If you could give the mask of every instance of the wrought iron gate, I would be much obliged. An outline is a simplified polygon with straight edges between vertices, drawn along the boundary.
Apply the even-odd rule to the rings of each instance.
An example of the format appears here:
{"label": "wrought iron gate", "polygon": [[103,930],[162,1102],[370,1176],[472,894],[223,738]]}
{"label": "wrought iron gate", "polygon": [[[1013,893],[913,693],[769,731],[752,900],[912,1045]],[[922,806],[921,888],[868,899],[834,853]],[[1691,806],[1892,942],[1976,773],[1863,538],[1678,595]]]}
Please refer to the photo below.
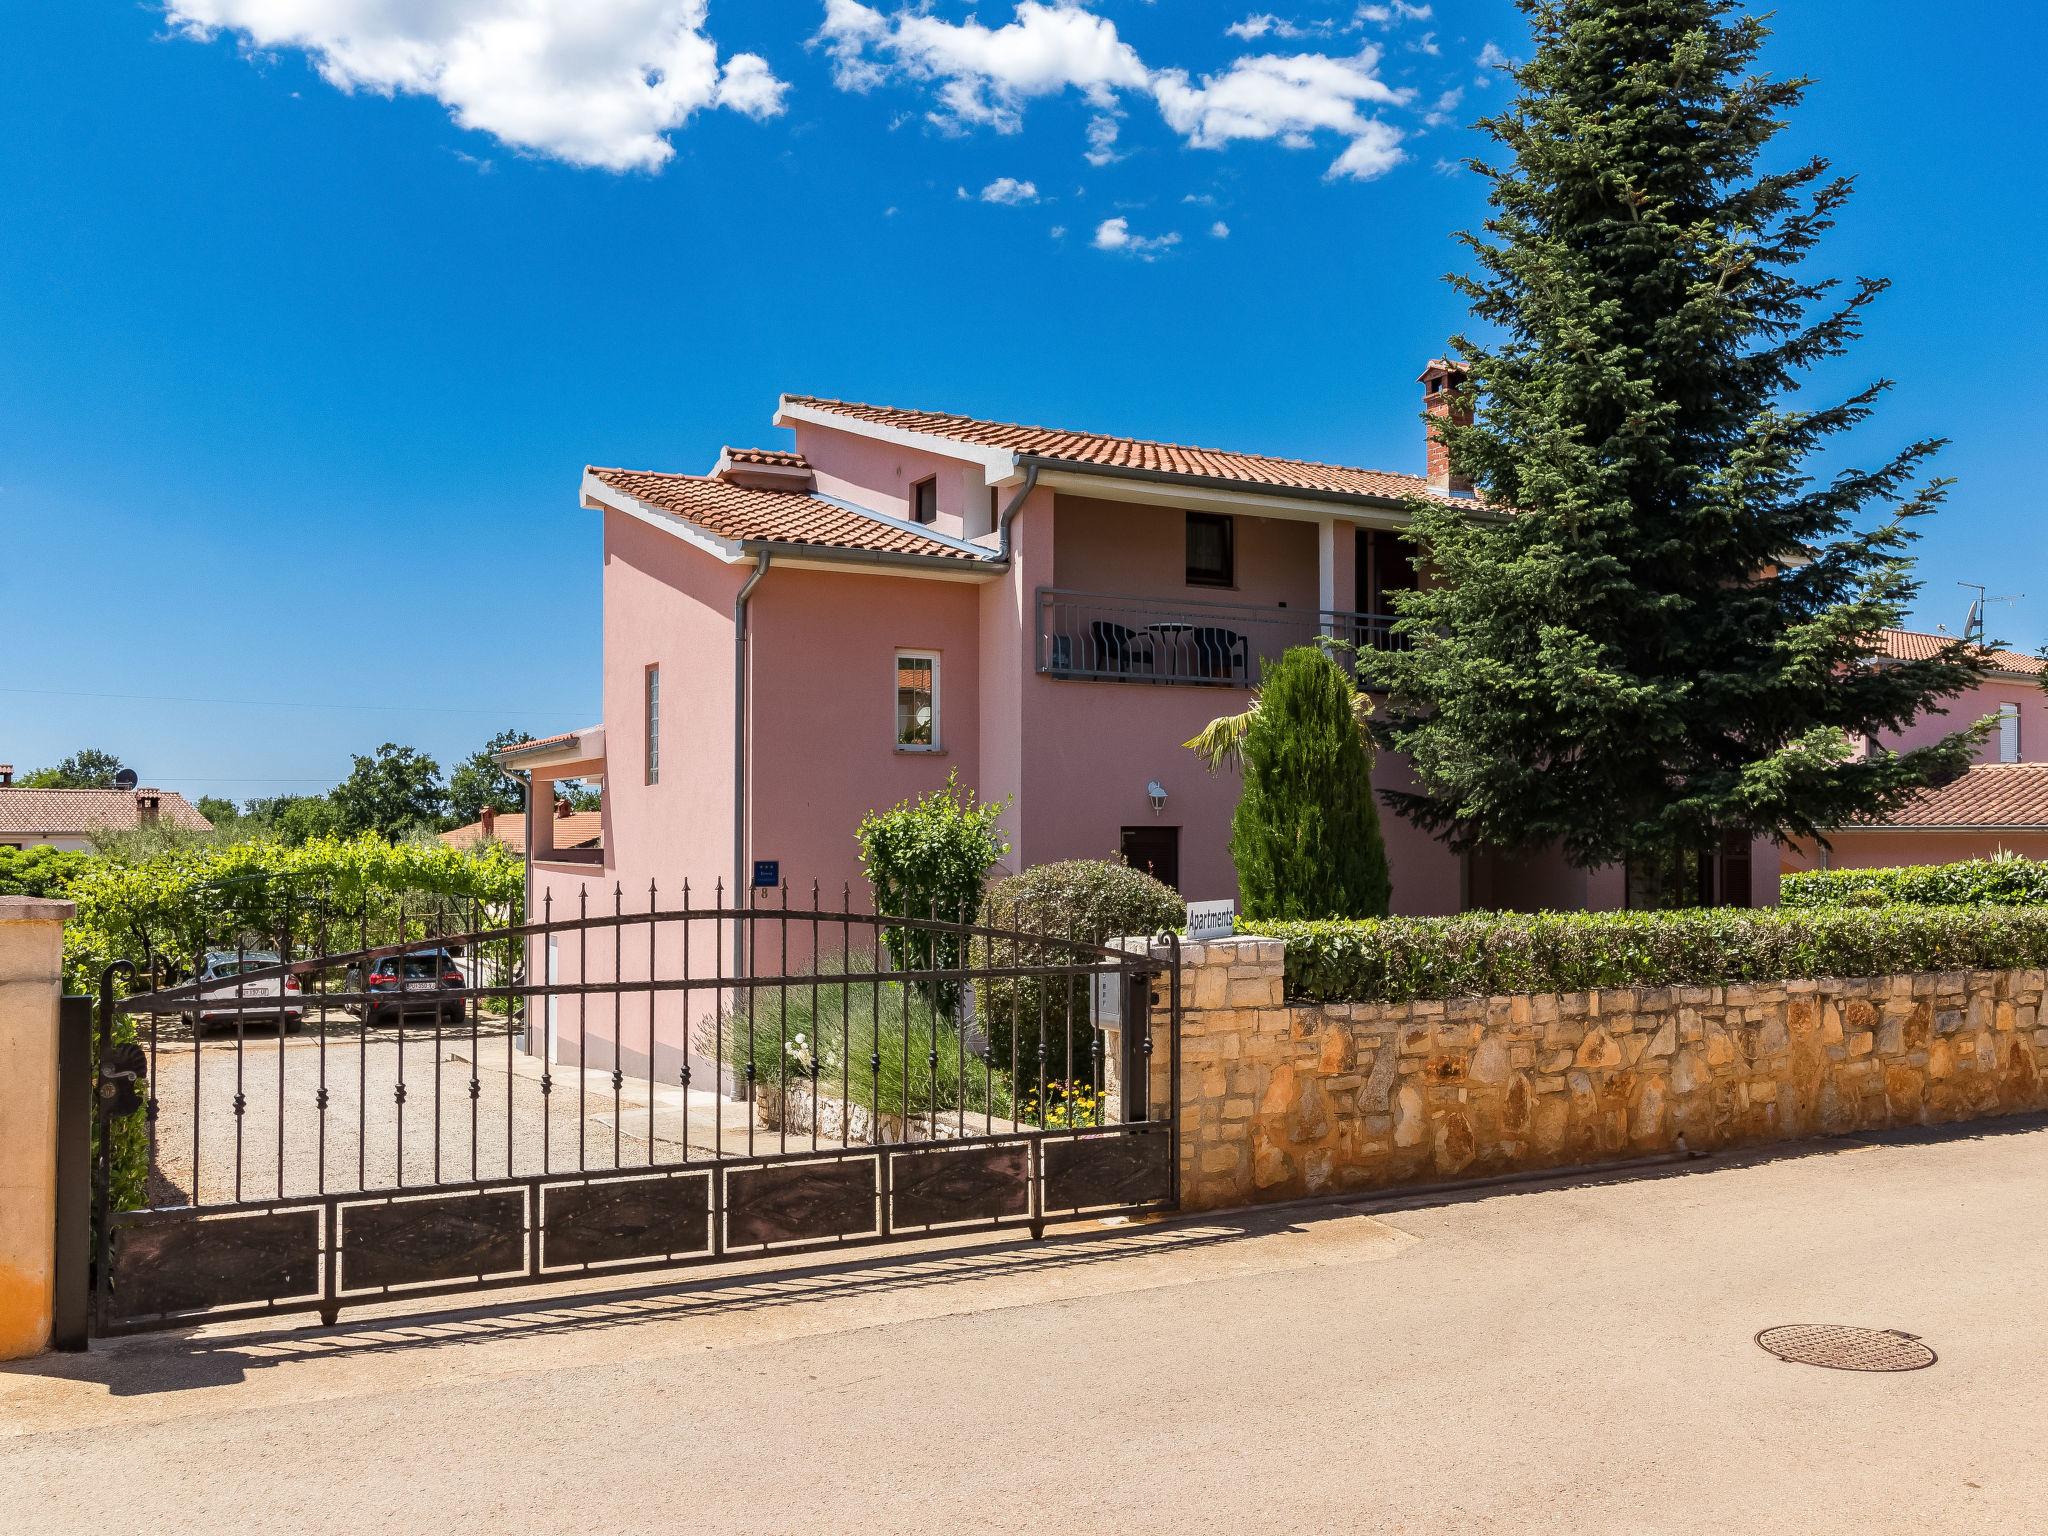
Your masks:
{"label": "wrought iron gate", "polygon": [[1126,951],[1019,926],[868,915],[841,908],[772,906],[664,906],[652,886],[635,912],[622,895],[519,926],[464,927],[459,907],[399,911],[393,941],[331,953],[325,931],[155,957],[148,973],[110,966],[100,994],[92,1320],[100,1335],[275,1313],[315,1311],[331,1323],[344,1305],[783,1253],[812,1253],[916,1235],[1042,1227],[1051,1218],[1168,1208],[1178,1202],[1178,974],[1173,936]]}

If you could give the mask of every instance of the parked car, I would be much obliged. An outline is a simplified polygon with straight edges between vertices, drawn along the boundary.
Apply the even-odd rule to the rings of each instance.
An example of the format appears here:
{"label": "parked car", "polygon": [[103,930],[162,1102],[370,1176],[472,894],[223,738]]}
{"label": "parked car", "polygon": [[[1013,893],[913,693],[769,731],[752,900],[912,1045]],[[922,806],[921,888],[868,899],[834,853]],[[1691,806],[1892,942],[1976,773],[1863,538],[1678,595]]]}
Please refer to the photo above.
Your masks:
{"label": "parked car", "polygon": [[195,1009],[182,1015],[185,1022],[202,1029],[212,1024],[256,1021],[296,1032],[303,1024],[303,996],[298,977],[273,975],[253,980],[238,979],[253,973],[276,970],[283,962],[276,952],[216,952],[208,953],[195,980],[200,988]]}
{"label": "parked car", "polygon": [[450,999],[444,994],[462,991],[469,983],[452,952],[439,947],[408,952],[402,956],[384,956],[370,962],[367,974],[361,961],[351,964],[346,971],[344,991],[351,994],[368,994],[370,1000],[354,1004],[356,1010],[371,1026],[419,1015],[434,1016],[449,1022],[461,1022],[465,1016],[465,1000],[459,996]]}

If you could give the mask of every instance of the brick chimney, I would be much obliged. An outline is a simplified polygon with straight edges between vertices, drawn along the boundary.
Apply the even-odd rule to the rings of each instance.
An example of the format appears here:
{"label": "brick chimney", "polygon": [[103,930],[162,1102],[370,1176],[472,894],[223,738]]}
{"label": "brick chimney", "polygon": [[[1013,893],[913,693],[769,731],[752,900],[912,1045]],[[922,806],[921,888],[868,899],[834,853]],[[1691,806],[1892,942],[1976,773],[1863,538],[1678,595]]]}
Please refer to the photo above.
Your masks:
{"label": "brick chimney", "polygon": [[557,818],[565,818],[572,814],[572,805],[567,797],[557,797],[555,804],[555,814]]}
{"label": "brick chimney", "polygon": [[487,804],[481,809],[481,835],[486,839],[495,837],[496,808]]}
{"label": "brick chimney", "polygon": [[[1474,419],[1470,398],[1457,395],[1470,376],[1461,366],[1445,358],[1431,359],[1418,380],[1424,385],[1426,412],[1430,418],[1448,420],[1455,425],[1470,425]],[[1432,427],[1427,434],[1427,481],[1435,489],[1461,496],[1473,495],[1473,486],[1469,477],[1453,475],[1447,447],[1436,430]]]}
{"label": "brick chimney", "polygon": [[139,822],[144,825],[154,824],[159,820],[161,807],[161,792],[153,788],[143,788],[136,791],[135,796]]}
{"label": "brick chimney", "polygon": [[0,787],[11,787],[13,782],[14,769],[12,763],[0,764]]}

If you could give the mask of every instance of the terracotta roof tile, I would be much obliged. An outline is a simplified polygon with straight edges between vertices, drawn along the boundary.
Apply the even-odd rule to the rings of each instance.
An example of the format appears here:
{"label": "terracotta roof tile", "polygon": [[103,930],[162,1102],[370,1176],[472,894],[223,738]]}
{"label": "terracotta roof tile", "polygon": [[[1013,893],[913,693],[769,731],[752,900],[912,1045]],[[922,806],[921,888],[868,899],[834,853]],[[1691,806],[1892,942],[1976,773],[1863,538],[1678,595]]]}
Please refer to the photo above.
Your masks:
{"label": "terracotta roof tile", "polygon": [[865,422],[1087,467],[1136,470],[1238,483],[1259,488],[1333,493],[1377,501],[1397,501],[1416,494],[1468,505],[1473,501],[1434,489],[1423,477],[1117,436],[989,421],[954,414],[872,405],[791,394],[784,401]]}
{"label": "terracotta roof tile", "polygon": [[[1935,655],[1944,646],[1953,643],[1955,636],[1902,630],[1885,630],[1880,632],[1880,654],[1896,660],[1925,660]],[[2048,671],[2048,664],[2040,657],[2007,650],[1994,650],[1987,653],[1994,670],[2036,676]]]}
{"label": "terracotta roof tile", "polygon": [[159,797],[158,821],[182,831],[209,832],[212,825],[180,794],[160,790],[54,789],[8,786],[0,788],[0,835],[84,836],[96,831],[124,831],[138,828],[144,823],[138,798],[145,793]]}
{"label": "terracotta roof tile", "polygon": [[733,540],[761,540],[956,559],[966,563],[993,557],[993,551],[975,553],[806,492],[739,486],[715,477],[643,472],[593,466],[587,472],[606,484],[716,536]]}
{"label": "terracotta roof tile", "polygon": [[1978,764],[1949,784],[1924,791],[1882,825],[1897,828],[1999,828],[2048,830],[2048,763]]}
{"label": "terracotta roof tile", "polygon": [[[554,824],[554,846],[558,849],[602,846],[602,811],[583,811],[556,818]],[[498,813],[495,818],[493,838],[514,853],[523,855],[527,849],[524,812],[513,810]],[[484,840],[481,820],[439,834],[439,841],[458,847],[471,846]]]}
{"label": "terracotta roof tile", "polygon": [[723,452],[731,462],[775,467],[806,469],[810,467],[806,458],[801,453],[782,449],[740,448],[728,446]]}

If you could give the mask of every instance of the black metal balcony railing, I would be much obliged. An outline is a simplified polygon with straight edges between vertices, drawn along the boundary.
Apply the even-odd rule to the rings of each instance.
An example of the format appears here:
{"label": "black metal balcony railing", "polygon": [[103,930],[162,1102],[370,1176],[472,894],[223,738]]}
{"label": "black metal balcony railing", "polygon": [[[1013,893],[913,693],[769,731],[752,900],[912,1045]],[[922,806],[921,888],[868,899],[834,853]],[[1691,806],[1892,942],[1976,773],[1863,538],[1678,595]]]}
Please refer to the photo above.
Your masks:
{"label": "black metal balcony railing", "polygon": [[1054,677],[1246,688],[1256,681],[1259,658],[1276,658],[1285,650],[1326,635],[1364,649],[1391,650],[1399,644],[1390,615],[1224,603],[1180,602],[1042,588],[1037,590],[1037,671]]}

